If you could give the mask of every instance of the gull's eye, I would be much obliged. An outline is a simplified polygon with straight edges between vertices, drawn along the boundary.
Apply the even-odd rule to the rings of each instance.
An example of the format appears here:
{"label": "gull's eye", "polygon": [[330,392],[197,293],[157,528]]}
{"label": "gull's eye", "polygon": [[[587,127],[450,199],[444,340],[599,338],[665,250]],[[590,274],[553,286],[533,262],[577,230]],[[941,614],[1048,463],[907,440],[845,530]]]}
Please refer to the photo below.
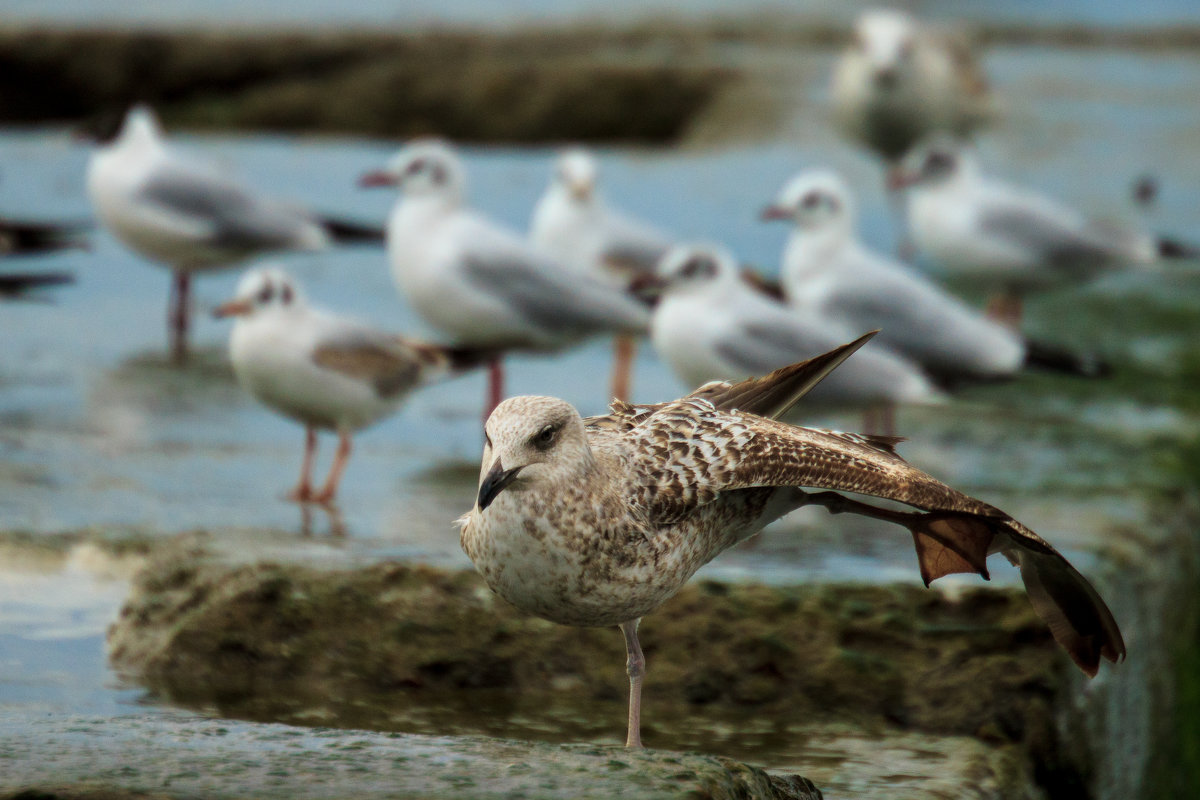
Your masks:
{"label": "gull's eye", "polygon": [[415,175],[424,171],[426,167],[425,159],[421,158],[417,158],[410,162],[405,171],[407,173],[411,175]]}
{"label": "gull's eye", "polygon": [[929,153],[925,163],[925,169],[929,172],[941,172],[950,170],[954,165],[954,157],[944,151],[936,150]]}
{"label": "gull's eye", "polygon": [[271,302],[274,296],[274,285],[268,282],[260,289],[256,296],[257,302],[262,305],[265,305]]}
{"label": "gull's eye", "polygon": [[807,210],[814,210],[821,204],[822,198],[820,194],[816,192],[810,192],[802,198],[801,206]]}
{"label": "gull's eye", "polygon": [[290,284],[285,283],[282,286],[280,291],[281,301],[284,305],[290,305],[294,298],[294,291]]}
{"label": "gull's eye", "polygon": [[430,170],[432,180],[435,184],[440,185],[444,184],[447,178],[446,169],[440,164],[434,163]]}
{"label": "gull's eye", "polygon": [[686,262],[680,271],[681,276],[687,278],[707,277],[715,274],[716,270],[712,261],[706,257],[700,256],[696,256]]}
{"label": "gull's eye", "polygon": [[554,442],[559,429],[558,425],[552,423],[545,426],[532,438],[532,443],[538,450],[547,450]]}

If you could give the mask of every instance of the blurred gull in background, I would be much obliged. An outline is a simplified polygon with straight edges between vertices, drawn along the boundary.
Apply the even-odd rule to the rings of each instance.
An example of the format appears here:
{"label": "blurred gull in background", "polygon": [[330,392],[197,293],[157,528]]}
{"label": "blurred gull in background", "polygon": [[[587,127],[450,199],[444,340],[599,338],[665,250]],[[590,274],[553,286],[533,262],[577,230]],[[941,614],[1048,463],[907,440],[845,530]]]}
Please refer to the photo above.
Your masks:
{"label": "blurred gull in background", "polygon": [[129,110],[115,138],[96,147],[88,164],[87,189],[98,217],[121,242],[143,256],[173,270],[172,298],[169,313],[170,349],[173,359],[180,362],[187,356],[190,280],[192,272],[228,268],[261,253],[292,250],[313,251],[327,248],[333,240],[358,241],[375,239],[370,229],[321,218],[301,208],[265,198],[222,174],[214,165],[187,157],[170,147],[152,110],[140,105]]}
{"label": "blurred gull in background", "polygon": [[794,226],[783,253],[782,282],[788,302],[804,315],[813,315],[833,320],[852,331],[880,329],[875,341],[917,363],[944,384],[1013,377],[1028,366],[1092,376],[1102,371],[1102,365],[1043,345],[1029,343],[1017,333],[979,313],[908,266],[869,249],[856,238],[856,209],[849,189],[840,176],[830,170],[816,169],[799,173],[784,185],[773,204],[763,211],[763,218],[790,221]]}
{"label": "blurred gull in background", "polygon": [[[458,156],[443,141],[423,140],[403,148],[383,169],[363,176],[361,186],[399,185],[401,194],[388,219],[387,244],[393,275],[401,291],[426,322],[451,338],[455,345],[501,349],[556,350],[587,336],[609,333],[642,333],[648,328],[650,313],[643,303],[620,288],[593,275],[576,274],[527,242],[521,235],[486,218],[466,205],[464,169]],[[503,398],[503,374],[499,355],[491,363],[486,417]]]}
{"label": "blurred gull in background", "polygon": [[[575,273],[600,277],[621,287],[653,275],[657,264],[673,243],[667,234],[614,208],[606,202],[597,187],[598,165],[593,155],[583,148],[572,148],[562,153],[556,162],[550,183],[535,207],[531,221],[530,238],[533,243]],[[629,376],[637,342],[632,336],[621,334],[614,340],[614,366],[612,394],[616,399],[630,400]]]}
{"label": "blurred gull in background", "polygon": [[936,136],[910,152],[895,175],[896,186],[907,188],[909,232],[918,249],[952,274],[968,276],[1003,292],[989,303],[989,314],[1015,327],[1020,324],[1022,296],[1029,290],[1089,281],[1109,271],[1152,265],[1162,258],[1195,258],[1197,250],[1142,230],[1090,219],[1075,209],[1039,193],[985,176],[970,146],[946,136]]}
{"label": "blurred gull in background", "polygon": [[[306,444],[300,481],[287,497],[298,502],[332,503],[351,451],[351,434],[396,411],[408,394],[421,386],[480,363],[482,358],[376,330],[356,321],[309,306],[295,281],[279,268],[262,268],[249,271],[239,283],[234,298],[215,309],[216,317],[236,317],[230,340],[230,356],[237,381],[266,406],[306,426]],[[325,485],[315,492],[310,481],[319,428],[337,432],[339,445]]]}
{"label": "blurred gull in background", "polygon": [[837,61],[832,75],[830,91],[835,124],[849,138],[864,145],[889,162],[897,161],[921,139],[935,131],[947,131],[966,136],[984,123],[991,115],[989,88],[979,64],[965,36],[924,25],[903,11],[887,9],[865,10],[855,22],[852,41]]}
{"label": "blurred gull in background", "polygon": [[[673,248],[659,265],[659,277],[665,288],[655,312],[651,332],[656,350],[683,382],[694,387],[712,380],[738,380],[755,375],[763,375],[788,364],[826,352],[846,340],[848,327],[813,313],[800,313],[752,288],[742,280],[732,254],[719,247],[690,245]],[[882,433],[893,433],[892,409],[896,404],[941,402],[944,397],[917,365],[873,342],[830,374],[806,398],[805,402],[881,413]],[[875,428],[869,416],[865,428]]]}

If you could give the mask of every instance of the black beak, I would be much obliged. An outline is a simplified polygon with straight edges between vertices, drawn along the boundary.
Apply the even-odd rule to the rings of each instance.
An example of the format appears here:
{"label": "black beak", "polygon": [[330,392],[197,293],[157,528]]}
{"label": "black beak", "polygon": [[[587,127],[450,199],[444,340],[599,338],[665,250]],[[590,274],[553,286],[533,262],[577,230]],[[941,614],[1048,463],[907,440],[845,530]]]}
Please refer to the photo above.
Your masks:
{"label": "black beak", "polygon": [[504,471],[498,458],[480,484],[477,500],[477,505],[480,511],[486,509],[501,492],[515,479],[523,467],[518,467]]}

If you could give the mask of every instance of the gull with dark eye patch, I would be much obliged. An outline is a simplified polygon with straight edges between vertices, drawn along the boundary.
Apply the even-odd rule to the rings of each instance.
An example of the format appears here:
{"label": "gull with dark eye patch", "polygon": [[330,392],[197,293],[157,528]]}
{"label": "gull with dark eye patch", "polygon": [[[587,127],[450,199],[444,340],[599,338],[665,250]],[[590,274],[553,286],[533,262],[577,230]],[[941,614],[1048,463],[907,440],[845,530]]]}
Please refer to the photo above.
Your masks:
{"label": "gull with dark eye patch", "polygon": [[[594,335],[645,332],[650,314],[644,303],[620,287],[591,274],[575,274],[514,232],[467,207],[464,168],[456,153],[445,142],[422,139],[402,149],[383,169],[364,176],[360,183],[367,186],[396,185],[402,192],[390,215],[387,230],[388,254],[396,284],[420,316],[457,346],[544,351],[558,350]],[[503,396],[503,374],[499,357],[490,364],[486,416]],[[410,166],[419,161],[425,168],[411,173]]]}
{"label": "gull with dark eye patch", "polygon": [[[743,283],[732,255],[719,247],[686,244],[670,251],[660,265],[659,276],[664,288],[652,322],[651,337],[657,352],[683,382],[693,386],[712,380],[734,380],[766,372],[828,350],[844,338],[843,326],[819,315],[803,314]],[[865,428],[874,430],[878,418],[878,432],[894,433],[892,410],[896,405],[941,403],[946,399],[916,364],[874,342],[817,388],[806,404],[839,410],[862,410],[871,417]]]}
{"label": "gull with dark eye patch", "polygon": [[[828,320],[844,332],[879,328],[876,342],[919,366],[945,386],[1013,378],[1029,367],[1083,377],[1100,377],[1108,371],[1102,360],[1029,339],[975,310],[908,265],[869,248],[857,238],[854,204],[850,189],[834,171],[815,168],[796,175],[783,186],[773,204],[780,218],[791,220],[793,227],[782,257],[781,280],[788,303],[803,318]],[[820,203],[809,204],[811,197],[824,198]]]}
{"label": "gull with dark eye patch", "polygon": [[[351,451],[353,433],[395,412],[403,400],[415,389],[485,362],[491,353],[454,350],[379,331],[354,320],[309,306],[294,280],[279,268],[260,268],[249,271],[240,282],[234,297],[214,311],[216,316],[236,319],[230,339],[230,356],[238,382],[266,406],[306,426],[306,445],[299,483],[287,496],[297,502],[333,503]],[[335,431],[340,441],[325,484],[317,490],[310,482],[319,429]]]}
{"label": "gull with dark eye patch", "polygon": [[168,142],[153,112],[143,105],[130,109],[115,137],[96,148],[88,163],[87,189],[98,218],[126,247],[172,271],[172,292],[168,319],[171,356],[181,362],[187,355],[191,278],[194,273],[234,267],[255,256],[273,252],[322,250],[336,242],[379,242],[383,235],[370,227],[319,216],[302,208],[262,196],[228,176],[216,166],[178,152]]}
{"label": "gull with dark eye patch", "polygon": [[907,190],[908,232],[917,248],[949,273],[967,278],[994,291],[988,313],[1016,329],[1021,323],[1023,297],[1030,292],[1087,282],[1112,272],[1131,269],[1153,269],[1165,259],[1197,259],[1200,249],[1132,226],[1091,219],[1078,210],[1031,189],[1004,182],[986,175],[971,146],[952,137],[935,136],[919,144],[903,161],[895,183]]}
{"label": "gull with dark eye patch", "polygon": [[[775,420],[868,339],[869,335],[826,354],[741,383],[712,383],[674,402],[643,406],[615,403],[609,416],[582,419],[568,403],[551,397],[518,397],[503,402],[485,425],[493,446],[482,466],[477,504],[460,520],[462,546],[492,590],[521,610],[565,625],[620,627],[625,637],[630,691],[626,746],[641,747],[641,689],[646,667],[637,632],[639,619],[665,602],[705,563],[793,509],[815,504],[835,513],[853,513],[900,525],[913,536],[921,577],[928,583],[950,573],[976,573],[988,578],[987,556],[998,552],[1019,569],[1034,608],[1069,655],[1086,674],[1095,675],[1102,660],[1119,661],[1126,651],[1118,626],[1098,592],[1047,541],[996,507],[963,494],[908,464],[895,451],[896,440],[792,426]],[[562,420],[561,434],[547,451],[530,446],[530,437]],[[900,510],[848,495],[898,502],[914,510]]]}

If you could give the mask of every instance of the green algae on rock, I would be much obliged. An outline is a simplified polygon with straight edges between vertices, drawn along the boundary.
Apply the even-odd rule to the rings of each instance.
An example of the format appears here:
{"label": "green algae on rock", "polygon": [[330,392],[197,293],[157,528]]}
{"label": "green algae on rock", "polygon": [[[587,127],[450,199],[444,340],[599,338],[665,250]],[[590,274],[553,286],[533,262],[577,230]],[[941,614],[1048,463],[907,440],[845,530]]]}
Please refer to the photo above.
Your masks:
{"label": "green algae on rock", "polygon": [[[615,741],[622,730],[625,676],[618,668],[621,640],[609,630],[568,628],[521,615],[491,594],[476,575],[387,562],[350,571],[264,563],[229,566],[206,560],[200,547],[189,553],[165,552],[144,573],[108,637],[113,664],[168,701],[242,719],[430,733],[479,734],[547,739]],[[770,741],[801,741],[825,727],[846,724],[876,736],[903,730],[972,738],[992,748],[1017,748],[1058,772],[1087,772],[1061,745],[1053,720],[1053,701],[1063,690],[1070,667],[1018,591],[969,590],[954,598],[914,586],[822,586],[782,588],[698,582],[687,588],[644,624],[650,664],[646,739],[651,746],[751,757]]]}
{"label": "green algae on rock", "polygon": [[323,730],[196,719],[53,717],[0,723],[0,749],[9,768],[0,773],[0,800],[122,800],[136,798],[337,798],[417,797],[432,800],[486,800],[490,798],[609,798],[634,795],[643,800],[819,800],[821,792],[803,777],[775,775],[725,758],[585,745],[554,745],[495,739],[436,737]]}

